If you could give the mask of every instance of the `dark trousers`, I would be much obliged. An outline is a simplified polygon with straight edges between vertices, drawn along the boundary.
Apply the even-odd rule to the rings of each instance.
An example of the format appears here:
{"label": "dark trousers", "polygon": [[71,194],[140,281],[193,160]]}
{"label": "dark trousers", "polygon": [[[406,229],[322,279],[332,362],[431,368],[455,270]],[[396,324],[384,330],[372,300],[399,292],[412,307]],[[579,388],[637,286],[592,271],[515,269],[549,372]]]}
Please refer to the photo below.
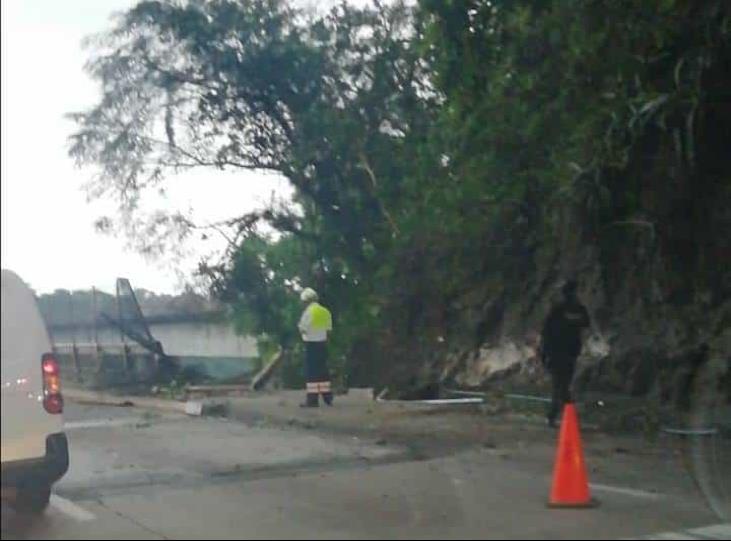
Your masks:
{"label": "dark trousers", "polygon": [[314,406],[319,405],[319,396],[321,393],[326,404],[332,404],[333,398],[330,376],[327,361],[327,349],[326,342],[305,342],[305,359],[304,368],[306,384],[307,400],[307,405]]}
{"label": "dark trousers", "polygon": [[563,407],[567,403],[572,401],[571,392],[571,386],[574,374],[576,363],[576,356],[557,356],[549,359],[549,368],[552,378],[552,401],[547,415],[548,419],[551,423],[555,422]]}

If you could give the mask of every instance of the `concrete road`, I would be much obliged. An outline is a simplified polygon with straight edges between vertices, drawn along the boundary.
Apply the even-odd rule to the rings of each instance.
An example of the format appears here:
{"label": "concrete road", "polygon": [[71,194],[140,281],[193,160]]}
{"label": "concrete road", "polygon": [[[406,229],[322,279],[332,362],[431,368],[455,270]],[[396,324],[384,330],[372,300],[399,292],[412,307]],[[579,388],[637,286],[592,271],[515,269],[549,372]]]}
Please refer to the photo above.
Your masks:
{"label": "concrete road", "polygon": [[2,509],[2,539],[138,539],[345,538],[349,539],[452,538],[565,538],[636,538],[662,532],[662,538],[725,539],[731,535],[728,525],[719,526],[700,498],[650,492],[614,485],[595,484],[592,488],[602,505],[592,510],[556,511],[545,508],[551,471],[513,461],[489,449],[465,451],[432,459],[418,459],[406,448],[340,434],[336,436],[306,428],[258,426],[222,420],[153,415],[136,409],[70,406],[66,415],[72,452],[70,473],[57,485],[50,508],[43,517],[31,519],[17,515],[5,504]]}

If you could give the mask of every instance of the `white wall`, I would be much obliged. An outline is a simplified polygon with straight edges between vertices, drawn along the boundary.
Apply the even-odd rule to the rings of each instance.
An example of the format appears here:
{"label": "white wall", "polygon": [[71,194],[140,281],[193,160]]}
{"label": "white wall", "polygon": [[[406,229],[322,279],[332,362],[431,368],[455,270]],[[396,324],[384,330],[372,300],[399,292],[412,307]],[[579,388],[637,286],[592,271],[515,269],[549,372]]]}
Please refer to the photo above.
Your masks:
{"label": "white wall", "polygon": [[243,337],[236,334],[231,326],[225,323],[207,323],[188,322],[182,323],[155,324],[150,326],[150,331],[153,337],[161,342],[166,353],[175,356],[201,356],[254,357],[258,355],[255,338],[249,337]]}
{"label": "white wall", "polygon": [[[231,325],[224,322],[180,322],[155,324],[150,325],[150,331],[153,337],[161,342],[166,353],[175,356],[249,357],[254,357],[258,355],[255,337],[243,337],[236,334]],[[81,329],[60,331],[51,329],[54,342],[59,343],[69,343],[75,340],[77,343],[92,342],[94,333],[90,327]],[[102,344],[115,344],[121,342],[120,334],[117,329],[108,327],[98,329],[98,341]]]}

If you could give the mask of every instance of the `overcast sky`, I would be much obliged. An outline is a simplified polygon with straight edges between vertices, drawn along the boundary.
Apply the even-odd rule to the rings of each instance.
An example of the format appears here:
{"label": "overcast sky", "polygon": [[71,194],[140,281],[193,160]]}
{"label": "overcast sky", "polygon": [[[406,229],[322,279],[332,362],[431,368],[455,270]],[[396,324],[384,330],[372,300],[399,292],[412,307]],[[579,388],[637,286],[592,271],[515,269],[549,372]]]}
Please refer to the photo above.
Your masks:
{"label": "overcast sky", "polygon": [[[182,286],[173,267],[167,262],[150,262],[125,249],[125,241],[95,233],[93,221],[110,210],[110,203],[88,203],[81,186],[90,178],[91,170],[78,170],[67,154],[67,138],[75,126],[63,118],[65,113],[88,108],[97,98],[97,88],[82,69],[88,55],[81,47],[83,37],[109,27],[109,15],[136,3],[128,0],[2,0],[2,146],[1,169],[2,178],[2,267],[14,270],[38,292],[48,292],[57,288],[87,289],[93,286],[109,291],[113,290],[115,279],[120,276],[129,278],[133,286],[160,292],[175,292]],[[173,180],[166,199],[153,202],[168,209],[192,209],[194,218],[200,221],[211,221],[241,214],[261,205],[273,193],[287,193],[286,183],[270,175],[222,174],[213,171]],[[216,247],[213,241],[191,245],[194,255],[176,270],[186,272],[192,269],[197,255]]]}

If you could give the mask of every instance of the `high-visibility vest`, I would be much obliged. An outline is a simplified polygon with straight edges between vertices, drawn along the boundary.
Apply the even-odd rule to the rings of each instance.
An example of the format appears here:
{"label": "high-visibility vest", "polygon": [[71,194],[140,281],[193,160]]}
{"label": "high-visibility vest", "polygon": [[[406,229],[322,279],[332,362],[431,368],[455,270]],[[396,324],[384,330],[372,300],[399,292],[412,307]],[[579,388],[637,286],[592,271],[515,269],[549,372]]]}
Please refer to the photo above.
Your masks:
{"label": "high-visibility vest", "polygon": [[332,316],[329,310],[317,302],[313,302],[307,307],[303,313],[298,326],[304,341],[311,342],[321,342],[327,340],[327,333],[332,330]]}

